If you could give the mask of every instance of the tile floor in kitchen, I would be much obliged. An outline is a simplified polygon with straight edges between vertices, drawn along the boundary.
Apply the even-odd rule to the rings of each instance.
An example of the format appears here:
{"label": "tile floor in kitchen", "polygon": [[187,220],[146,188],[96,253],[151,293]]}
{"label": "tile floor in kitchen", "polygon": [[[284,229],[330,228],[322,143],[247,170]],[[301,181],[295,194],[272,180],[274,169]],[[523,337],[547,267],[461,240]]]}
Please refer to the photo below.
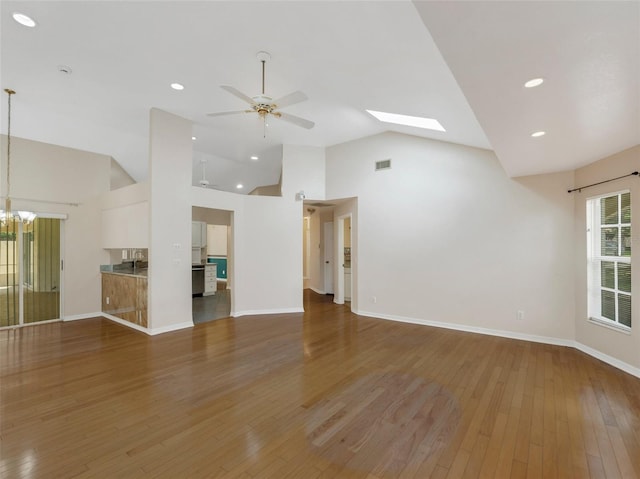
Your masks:
{"label": "tile floor in kitchen", "polygon": [[215,295],[209,296],[197,296],[192,298],[193,322],[196,324],[218,319],[230,317],[230,290],[226,288],[226,283],[218,282],[218,289]]}

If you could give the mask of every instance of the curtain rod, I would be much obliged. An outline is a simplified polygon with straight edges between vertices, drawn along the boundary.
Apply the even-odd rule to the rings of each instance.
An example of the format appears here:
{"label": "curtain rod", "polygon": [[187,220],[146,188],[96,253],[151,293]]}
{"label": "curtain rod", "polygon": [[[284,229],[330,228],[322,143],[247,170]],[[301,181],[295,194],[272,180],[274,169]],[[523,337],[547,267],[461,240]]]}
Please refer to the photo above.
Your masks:
{"label": "curtain rod", "polygon": [[[24,198],[12,197],[13,200],[25,201],[41,203],[50,204],[54,204],[70,206],[77,207],[81,204],[79,203],[69,202],[65,202],[46,200],[41,200],[28,198]],[[4,196],[0,196],[0,198],[5,199],[5,197]]]}
{"label": "curtain rod", "polygon": [[613,181],[627,177],[631,176],[635,176],[639,175],[639,171],[637,171],[632,172],[632,173],[615,178],[610,179],[606,180],[596,183],[568,190],[568,194],[576,191],[581,192],[582,189],[589,188],[595,186]]}

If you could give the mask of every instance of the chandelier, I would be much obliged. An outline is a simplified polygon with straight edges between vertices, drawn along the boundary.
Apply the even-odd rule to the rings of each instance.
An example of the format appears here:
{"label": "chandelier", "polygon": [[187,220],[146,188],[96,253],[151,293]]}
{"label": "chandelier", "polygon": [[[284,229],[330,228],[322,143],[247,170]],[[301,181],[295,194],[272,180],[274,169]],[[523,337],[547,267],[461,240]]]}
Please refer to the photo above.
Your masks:
{"label": "chandelier", "polygon": [[0,211],[0,221],[4,226],[14,220],[27,224],[33,221],[36,217],[36,213],[22,210],[18,211],[13,211],[11,205],[11,177],[10,173],[11,163],[11,134],[10,130],[11,126],[11,96],[16,93],[14,90],[8,89],[3,90],[8,94],[8,111],[7,134],[7,189],[5,201],[5,209]]}

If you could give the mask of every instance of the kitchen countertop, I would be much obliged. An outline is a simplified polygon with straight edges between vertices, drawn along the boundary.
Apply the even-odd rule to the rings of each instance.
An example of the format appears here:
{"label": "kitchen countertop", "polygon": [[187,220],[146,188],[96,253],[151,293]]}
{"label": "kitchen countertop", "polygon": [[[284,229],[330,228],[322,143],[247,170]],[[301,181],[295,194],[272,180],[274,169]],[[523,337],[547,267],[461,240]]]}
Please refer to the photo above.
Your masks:
{"label": "kitchen countertop", "polygon": [[148,272],[147,268],[142,270],[134,272],[136,273],[131,272],[117,271],[101,271],[102,274],[108,274],[124,276],[133,277],[145,278],[145,280],[148,276]]}

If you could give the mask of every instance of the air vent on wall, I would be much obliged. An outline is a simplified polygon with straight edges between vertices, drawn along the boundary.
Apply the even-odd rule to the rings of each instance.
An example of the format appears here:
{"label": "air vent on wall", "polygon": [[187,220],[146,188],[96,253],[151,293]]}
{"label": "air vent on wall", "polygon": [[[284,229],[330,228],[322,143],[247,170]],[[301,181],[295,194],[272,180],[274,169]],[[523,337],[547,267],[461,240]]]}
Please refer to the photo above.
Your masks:
{"label": "air vent on wall", "polygon": [[387,160],[376,161],[375,166],[375,171],[383,170],[392,168],[391,167],[391,159],[385,159]]}

